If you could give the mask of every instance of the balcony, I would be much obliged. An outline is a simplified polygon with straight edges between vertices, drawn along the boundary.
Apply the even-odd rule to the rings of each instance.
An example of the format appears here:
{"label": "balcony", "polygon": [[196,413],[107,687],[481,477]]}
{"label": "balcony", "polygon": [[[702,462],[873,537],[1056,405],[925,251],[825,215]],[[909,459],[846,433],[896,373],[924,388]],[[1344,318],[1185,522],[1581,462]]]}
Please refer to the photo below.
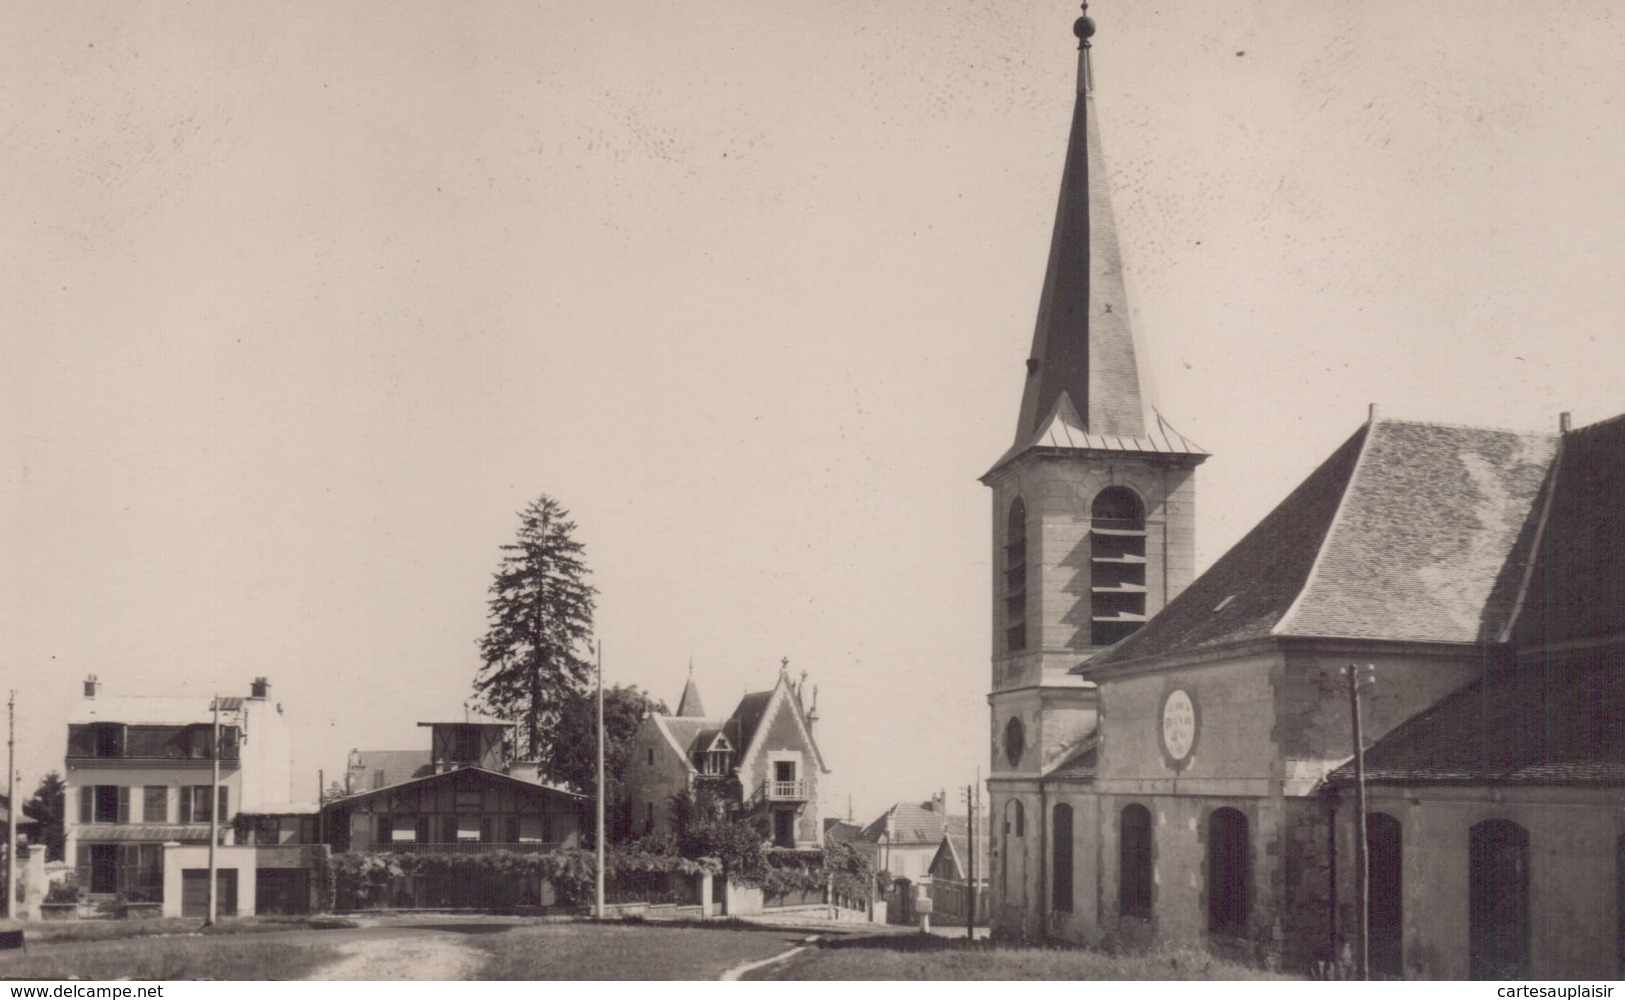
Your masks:
{"label": "balcony", "polygon": [[759,786],[746,805],[746,812],[751,811],[765,804],[784,803],[802,803],[808,800],[806,781],[799,780],[766,780]]}

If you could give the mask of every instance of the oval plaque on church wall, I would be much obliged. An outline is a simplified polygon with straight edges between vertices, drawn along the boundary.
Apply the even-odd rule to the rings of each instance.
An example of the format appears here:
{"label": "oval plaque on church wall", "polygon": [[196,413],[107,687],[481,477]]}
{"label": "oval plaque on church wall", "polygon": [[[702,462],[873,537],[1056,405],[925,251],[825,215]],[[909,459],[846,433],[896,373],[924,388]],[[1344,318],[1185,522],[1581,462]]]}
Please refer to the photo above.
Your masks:
{"label": "oval plaque on church wall", "polygon": [[1164,697],[1159,715],[1161,748],[1165,756],[1166,763],[1175,770],[1181,770],[1189,761],[1196,745],[1199,728],[1199,713],[1195,701],[1186,689],[1176,688],[1169,691]]}

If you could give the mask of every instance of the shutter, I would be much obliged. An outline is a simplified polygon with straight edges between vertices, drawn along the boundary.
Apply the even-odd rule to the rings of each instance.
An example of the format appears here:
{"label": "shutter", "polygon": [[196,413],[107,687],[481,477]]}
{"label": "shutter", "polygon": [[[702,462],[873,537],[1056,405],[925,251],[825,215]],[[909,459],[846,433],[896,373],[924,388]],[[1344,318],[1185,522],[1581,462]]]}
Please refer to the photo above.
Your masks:
{"label": "shutter", "polygon": [[[80,788],[79,821],[83,824],[88,824],[94,822],[94,786],[87,785]],[[83,863],[88,866],[88,859]]]}
{"label": "shutter", "polygon": [[192,822],[192,788],[188,786],[180,786],[179,791],[178,814],[177,822],[181,824],[188,824]]}
{"label": "shutter", "polygon": [[82,893],[89,893],[91,880],[91,846],[81,843],[77,845],[75,861],[78,881]]}
{"label": "shutter", "polygon": [[219,822],[224,823],[228,821],[229,815],[229,788],[225,786],[219,786],[218,793],[218,818]]}
{"label": "shutter", "polygon": [[128,824],[130,820],[130,793],[131,789],[127,786],[119,786],[117,793],[117,813],[116,822],[120,824]]}

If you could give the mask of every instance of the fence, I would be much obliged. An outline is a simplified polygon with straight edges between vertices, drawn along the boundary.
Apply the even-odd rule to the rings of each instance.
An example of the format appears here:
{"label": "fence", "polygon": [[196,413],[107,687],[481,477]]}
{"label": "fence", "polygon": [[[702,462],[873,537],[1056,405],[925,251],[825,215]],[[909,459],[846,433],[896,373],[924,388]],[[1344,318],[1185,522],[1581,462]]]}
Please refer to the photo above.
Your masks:
{"label": "fence", "polygon": [[[933,904],[932,922],[950,925],[964,926],[970,914],[972,893],[970,883],[939,879],[932,879],[925,885]],[[989,916],[989,893],[985,882],[979,882],[975,896],[976,914],[975,925],[987,925]]]}

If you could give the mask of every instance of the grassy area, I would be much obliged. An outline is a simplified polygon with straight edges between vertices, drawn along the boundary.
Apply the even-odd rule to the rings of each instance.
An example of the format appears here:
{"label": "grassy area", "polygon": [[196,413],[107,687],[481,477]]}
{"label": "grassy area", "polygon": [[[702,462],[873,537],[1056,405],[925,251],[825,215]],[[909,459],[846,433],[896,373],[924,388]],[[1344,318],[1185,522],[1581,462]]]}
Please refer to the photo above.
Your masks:
{"label": "grassy area", "polygon": [[195,918],[140,919],[132,920],[80,920],[40,922],[0,921],[0,930],[23,930],[30,945],[118,940],[163,935],[180,935],[200,933],[211,935],[230,935],[305,929],[330,929],[357,926],[355,922],[333,917],[266,917],[223,918],[210,928],[202,929],[200,920]]}
{"label": "grassy area", "polygon": [[806,935],[802,932],[734,922],[695,924],[637,923],[582,923],[525,926],[497,935],[472,939],[469,943],[485,951],[489,957],[475,977],[482,980],[714,980],[731,967],[786,952]]}
{"label": "grassy area", "polygon": [[39,955],[16,954],[0,960],[0,976],[6,979],[179,980],[294,980],[339,957],[337,949],[323,945],[299,945],[252,939],[246,936],[227,939],[211,936],[144,940],[113,941],[83,949],[62,949]]}
{"label": "grassy area", "polygon": [[1115,955],[1080,949],[1014,947],[936,937],[910,936],[861,937],[824,941],[791,959],[749,975],[746,979],[819,980],[1012,980],[1035,979],[1078,980],[1267,980],[1292,978],[1224,961],[1194,950],[1162,950],[1136,955]]}

